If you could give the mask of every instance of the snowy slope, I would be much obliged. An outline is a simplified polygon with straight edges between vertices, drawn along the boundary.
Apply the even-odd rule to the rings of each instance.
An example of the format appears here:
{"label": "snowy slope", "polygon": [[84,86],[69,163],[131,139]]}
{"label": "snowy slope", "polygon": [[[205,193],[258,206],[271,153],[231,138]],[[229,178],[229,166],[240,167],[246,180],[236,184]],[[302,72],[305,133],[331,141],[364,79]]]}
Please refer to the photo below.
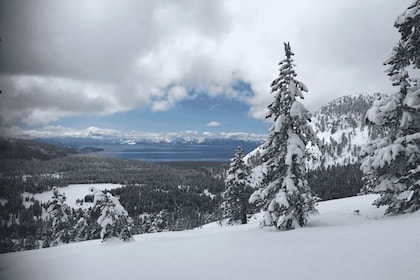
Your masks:
{"label": "snowy slope", "polygon": [[[319,214],[311,217],[310,227],[284,232],[280,232],[258,228],[258,219],[254,219],[250,224],[241,226],[221,227],[212,224],[196,230],[139,235],[130,243],[124,243],[114,239],[103,245],[97,240],[70,244],[52,248],[4,254],[0,255],[0,279],[31,279],[35,280],[56,279],[100,279],[104,280],[125,279],[178,279],[182,280],[195,279],[253,279],[371,279],[393,279],[418,280],[420,273],[420,212],[403,216],[383,217],[383,209],[372,208],[371,203],[375,197],[371,195],[323,202],[319,206]],[[360,215],[352,214],[355,209],[360,210]]]}

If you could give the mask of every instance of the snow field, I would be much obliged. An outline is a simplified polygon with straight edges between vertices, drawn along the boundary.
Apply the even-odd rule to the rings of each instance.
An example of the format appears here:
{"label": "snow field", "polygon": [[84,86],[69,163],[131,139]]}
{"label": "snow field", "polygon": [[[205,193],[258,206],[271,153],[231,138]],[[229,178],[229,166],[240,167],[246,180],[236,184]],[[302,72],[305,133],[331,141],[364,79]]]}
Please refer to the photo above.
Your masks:
{"label": "snow field", "polygon": [[[65,202],[69,207],[77,209],[78,208],[89,208],[89,206],[93,206],[93,203],[86,203],[84,202],[82,206],[80,204],[76,204],[76,199],[81,199],[83,200],[86,195],[93,194],[89,189],[90,187],[94,187],[99,190],[109,190],[119,188],[124,186],[120,184],[104,183],[102,184],[71,184],[66,187],[57,187],[58,191],[65,194],[66,198]],[[25,201],[26,196],[30,198],[32,197],[36,200],[40,201],[40,203],[45,203],[52,200],[52,190],[41,193],[35,194],[25,192],[21,195],[24,199],[23,204],[27,208],[34,203],[30,201]]]}
{"label": "snow field", "polygon": [[[319,214],[311,216],[309,227],[284,232],[280,232],[270,229],[260,229],[258,225],[261,215],[257,215],[248,225],[221,227],[213,223],[196,230],[137,235],[134,242],[125,243],[114,238],[103,244],[98,240],[77,243],[44,249],[4,254],[0,255],[0,279],[58,279],[99,279],[103,280],[126,279],[171,279],[175,280],[238,279],[359,279],[380,280],[393,279],[418,280],[420,273],[420,212],[400,216],[382,217],[384,210],[375,208],[370,204],[377,196],[369,195],[323,202],[318,205]],[[353,210],[359,210],[360,215],[354,215]]]}

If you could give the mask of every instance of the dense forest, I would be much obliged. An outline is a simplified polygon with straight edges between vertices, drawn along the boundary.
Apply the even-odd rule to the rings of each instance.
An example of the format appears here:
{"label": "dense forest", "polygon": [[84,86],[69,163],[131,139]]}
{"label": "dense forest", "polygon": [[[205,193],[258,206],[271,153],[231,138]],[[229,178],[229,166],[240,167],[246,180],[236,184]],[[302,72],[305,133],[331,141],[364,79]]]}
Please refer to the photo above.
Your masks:
{"label": "dense forest", "polygon": [[360,164],[350,164],[346,165],[338,165],[330,166],[326,168],[324,167],[309,171],[308,176],[308,181],[313,192],[322,200],[328,200],[349,197],[356,195],[359,193],[363,185],[363,174],[360,168]]}
{"label": "dense forest", "polygon": [[[206,162],[155,164],[138,161],[106,158],[84,155],[75,155],[48,160],[0,159],[0,169],[1,179],[0,198],[7,202],[0,206],[1,225],[0,236],[2,241],[1,252],[35,248],[34,241],[48,239],[50,223],[48,219],[41,219],[42,206],[45,210],[47,206],[35,200],[29,209],[24,209],[22,192],[37,193],[50,190],[55,186],[66,186],[70,184],[91,183],[119,183],[125,187],[110,191],[119,197],[122,204],[136,223],[134,233],[141,233],[168,230],[181,230],[197,227],[205,223],[219,219],[219,206],[221,202],[220,194],[224,189],[224,163]],[[80,210],[73,209],[69,225],[74,227],[82,214]],[[92,222],[92,229],[88,239],[99,237],[96,223]],[[93,213],[90,219],[94,221],[98,213]],[[75,241],[77,236],[72,236],[68,241]],[[88,196],[80,200],[90,200]],[[44,242],[44,247],[49,244]]]}
{"label": "dense forest", "polygon": [[[162,231],[184,230],[198,227],[206,223],[221,219],[222,194],[225,190],[224,180],[228,163],[212,162],[187,162],[151,163],[139,161],[108,158],[77,154],[46,160],[10,159],[0,159],[0,197],[6,202],[0,205],[1,224],[0,229],[0,252],[24,250],[50,246],[49,241],[51,233],[51,219],[41,219],[42,213],[46,211],[47,205],[35,200],[29,208],[24,208],[22,192],[38,193],[50,190],[55,186],[66,186],[70,184],[93,183],[121,183],[123,187],[109,191],[119,198],[121,203],[134,220],[134,234]],[[309,182],[315,194],[324,200],[355,195],[361,188],[361,174],[356,164],[346,166],[333,166],[326,169],[313,170],[309,174]],[[68,242],[99,238],[100,229],[96,222],[100,213],[90,212],[80,209],[71,209],[68,227],[76,229],[80,217],[84,217],[91,229],[81,238],[76,230],[68,237]],[[88,195],[80,200],[87,201],[93,199]],[[249,206],[250,214],[257,208]]]}

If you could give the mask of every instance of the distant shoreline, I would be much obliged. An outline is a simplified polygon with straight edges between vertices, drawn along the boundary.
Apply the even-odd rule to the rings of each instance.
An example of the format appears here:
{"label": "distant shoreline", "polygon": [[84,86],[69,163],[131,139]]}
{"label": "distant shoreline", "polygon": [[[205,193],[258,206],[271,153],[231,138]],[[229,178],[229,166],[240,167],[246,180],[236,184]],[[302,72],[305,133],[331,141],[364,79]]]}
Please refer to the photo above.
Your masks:
{"label": "distant shoreline", "polygon": [[[84,154],[95,155],[101,157],[126,159],[157,163],[180,162],[215,162],[224,163],[229,162],[233,156],[236,149],[237,145],[228,144],[224,145],[164,145],[153,143],[155,144],[147,144],[127,145],[115,144],[93,145],[89,146],[90,149],[95,149],[95,152],[86,153]],[[249,144],[243,149],[249,152],[256,148],[258,144],[255,143]]]}

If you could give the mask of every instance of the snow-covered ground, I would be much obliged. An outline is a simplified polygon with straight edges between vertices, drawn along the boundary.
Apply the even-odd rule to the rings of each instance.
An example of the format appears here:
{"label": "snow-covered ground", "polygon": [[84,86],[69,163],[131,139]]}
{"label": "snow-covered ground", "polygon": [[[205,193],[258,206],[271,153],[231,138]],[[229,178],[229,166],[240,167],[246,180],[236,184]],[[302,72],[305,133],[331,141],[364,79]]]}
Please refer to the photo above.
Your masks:
{"label": "snow-covered ground", "polygon": [[[103,280],[128,279],[177,279],[182,280],[231,279],[323,279],[357,279],[382,280],[391,279],[418,280],[420,273],[420,212],[398,216],[383,217],[384,209],[378,209],[370,206],[375,197],[370,195],[323,202],[319,204],[319,214],[312,216],[309,227],[283,232],[258,228],[258,218],[254,218],[248,225],[221,227],[214,223],[195,230],[139,235],[135,236],[135,241],[127,243],[117,240],[111,240],[104,244],[98,240],[76,243],[45,249],[4,254],[0,255],[0,279],[40,279],[99,279]],[[359,215],[355,214],[353,210],[359,210]]]}
{"label": "snow-covered ground", "polygon": [[[79,208],[87,208],[93,205],[92,203],[83,203],[83,205],[77,204],[76,201],[78,198],[83,200],[86,195],[93,194],[89,190],[90,187],[94,187],[100,190],[109,190],[119,188],[124,185],[118,184],[104,183],[102,184],[71,184],[65,187],[58,187],[59,193],[65,193],[66,199],[65,203],[71,207],[76,209]],[[52,199],[52,190],[41,193],[35,194],[24,192],[22,196],[24,200],[23,203],[27,209],[33,202],[25,200],[28,196],[30,200],[32,197],[42,203],[45,203]]]}

